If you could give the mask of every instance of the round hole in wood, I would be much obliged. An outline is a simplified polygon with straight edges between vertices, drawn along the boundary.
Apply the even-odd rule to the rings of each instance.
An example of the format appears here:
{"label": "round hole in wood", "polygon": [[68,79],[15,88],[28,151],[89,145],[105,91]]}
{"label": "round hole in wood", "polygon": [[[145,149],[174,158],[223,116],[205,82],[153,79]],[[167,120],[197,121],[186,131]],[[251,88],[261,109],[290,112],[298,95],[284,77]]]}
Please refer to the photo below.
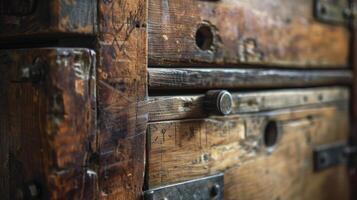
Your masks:
{"label": "round hole in wood", "polygon": [[269,148],[275,146],[278,140],[279,134],[277,122],[273,121],[270,121],[266,126],[264,132],[264,142],[265,146]]}
{"label": "round hole in wood", "polygon": [[213,45],[214,35],[212,29],[212,27],[207,24],[201,24],[198,28],[196,32],[195,38],[197,47],[198,47],[202,50],[211,50],[213,49]]}

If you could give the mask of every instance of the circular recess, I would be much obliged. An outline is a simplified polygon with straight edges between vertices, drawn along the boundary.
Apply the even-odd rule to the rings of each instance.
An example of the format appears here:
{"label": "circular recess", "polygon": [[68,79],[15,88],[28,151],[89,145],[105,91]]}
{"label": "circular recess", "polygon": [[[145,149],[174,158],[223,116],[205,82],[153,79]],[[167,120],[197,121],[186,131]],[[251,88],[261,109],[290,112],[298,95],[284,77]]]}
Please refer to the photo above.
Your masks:
{"label": "circular recess", "polygon": [[212,50],[213,48],[214,34],[212,28],[209,24],[201,24],[198,28],[196,32],[195,37],[197,47],[204,51],[208,50]]}
{"label": "circular recess", "polygon": [[278,126],[277,122],[273,121],[270,121],[266,126],[264,132],[264,138],[263,136],[264,141],[264,145],[269,148],[271,148],[275,146],[278,140],[279,136]]}

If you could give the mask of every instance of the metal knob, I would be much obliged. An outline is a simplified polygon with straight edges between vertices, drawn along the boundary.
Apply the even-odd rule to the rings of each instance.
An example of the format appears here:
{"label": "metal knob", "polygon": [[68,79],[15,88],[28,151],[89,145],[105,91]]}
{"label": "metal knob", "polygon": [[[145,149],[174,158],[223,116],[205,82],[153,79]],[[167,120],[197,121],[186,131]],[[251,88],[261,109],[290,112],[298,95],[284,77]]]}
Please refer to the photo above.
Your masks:
{"label": "metal knob", "polygon": [[230,114],[232,110],[232,106],[233,102],[232,96],[228,91],[224,90],[211,90],[207,92],[205,96],[205,106],[206,110],[213,114],[226,115]]}

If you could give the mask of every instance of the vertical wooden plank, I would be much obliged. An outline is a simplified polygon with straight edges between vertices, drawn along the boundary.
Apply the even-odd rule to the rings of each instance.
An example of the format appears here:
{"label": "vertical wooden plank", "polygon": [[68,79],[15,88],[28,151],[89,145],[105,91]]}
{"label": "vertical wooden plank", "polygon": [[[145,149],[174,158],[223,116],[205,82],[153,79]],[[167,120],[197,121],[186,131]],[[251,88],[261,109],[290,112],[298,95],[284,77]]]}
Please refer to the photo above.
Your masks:
{"label": "vertical wooden plank", "polygon": [[145,100],[147,91],[146,81],[147,51],[146,23],[147,11],[147,0],[100,0],[98,6],[99,14],[98,59],[98,104],[99,114],[98,118],[99,132],[100,164],[99,174],[100,178],[100,199],[122,199],[128,200],[141,198],[144,174],[145,138],[146,125],[148,116],[141,108],[141,103]]}
{"label": "vertical wooden plank", "polygon": [[[91,162],[92,153],[96,151],[96,130],[95,123],[96,119],[95,84],[95,55],[92,50],[82,49],[50,48],[42,49],[4,50],[0,51],[0,132],[1,143],[0,194],[7,194],[1,199],[28,199],[32,198],[51,199],[95,199],[97,184],[97,175],[93,172],[94,167]],[[29,188],[36,188],[36,197],[29,194]]]}
{"label": "vertical wooden plank", "polygon": [[[350,51],[350,64],[352,67],[354,77],[352,87],[351,112],[352,117],[351,121],[352,125],[351,138],[351,143],[356,145],[357,143],[357,78],[356,80],[357,74],[357,22],[355,16],[353,20],[351,21],[350,25],[350,29],[352,32],[351,36]],[[357,186],[357,168],[355,167],[350,170],[350,179],[351,195],[352,199],[356,199],[357,197],[356,184]],[[349,0],[351,7],[356,7],[357,3],[357,0]]]}

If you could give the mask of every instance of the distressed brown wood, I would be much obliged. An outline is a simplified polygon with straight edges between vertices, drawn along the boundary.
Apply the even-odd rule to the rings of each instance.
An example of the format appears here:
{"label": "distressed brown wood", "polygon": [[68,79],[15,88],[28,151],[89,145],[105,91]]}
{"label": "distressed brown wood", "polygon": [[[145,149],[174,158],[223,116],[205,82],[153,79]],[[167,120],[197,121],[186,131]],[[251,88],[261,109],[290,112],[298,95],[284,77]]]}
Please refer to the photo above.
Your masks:
{"label": "distressed brown wood", "polygon": [[[38,49],[0,50],[0,116],[0,162],[0,193],[4,199],[29,199],[29,190],[37,189],[41,199],[141,199],[145,171],[149,188],[225,171],[225,185],[226,199],[348,199],[347,169],[343,165],[320,173],[312,174],[311,151],[317,145],[348,139],[349,126],[348,89],[344,87],[248,92],[236,91],[240,89],[275,88],[347,85],[352,83],[352,73],[345,69],[348,65],[349,32],[345,27],[318,23],[312,16],[312,1],[230,0],[213,1],[179,0],[0,0],[0,42],[16,48],[23,47],[52,45],[92,46],[96,53],[87,49],[52,48]],[[232,89],[234,98],[233,113],[225,117],[212,116],[204,109],[202,94],[182,96],[159,96],[147,97],[147,85],[153,94],[172,94],[178,90],[185,93],[189,88],[199,92],[210,89]],[[282,134],[275,148],[266,148],[263,144],[263,129],[272,121],[277,121]],[[281,67],[296,68],[314,68],[307,70],[277,69]],[[151,67],[164,67],[147,69],[148,52]],[[147,28],[147,14],[151,20]],[[326,72],[315,68],[329,68]],[[148,119],[152,122],[146,130]],[[233,69],[238,66],[249,69]],[[198,68],[185,69],[194,66]]]}
{"label": "distressed brown wood", "polygon": [[[314,173],[309,162],[312,162],[312,146],[322,143],[333,143],[340,139],[346,139],[348,136],[348,130],[343,129],[344,133],[339,135],[335,134],[327,138],[322,137],[318,138],[313,135],[310,143],[305,131],[310,131],[313,133],[318,133],[304,128],[309,125],[305,125],[301,124],[297,125],[291,124],[284,127],[289,134],[285,134],[280,142],[281,144],[271,156],[260,156],[243,164],[239,167],[234,168],[225,172],[225,199],[229,200],[244,199],[242,200],[259,199],[288,199],[297,200],[301,199],[308,200],[322,199],[327,200],[334,200],[336,199],[347,200],[351,199],[349,185],[348,181],[349,175],[346,165],[337,166],[318,173]],[[335,125],[334,130],[338,132],[338,130]],[[325,131],[325,127],[321,130]]]}
{"label": "distressed brown wood", "polygon": [[351,71],[347,70],[293,70],[283,69],[279,70],[273,69],[226,69],[208,68],[204,69],[192,68],[187,69],[173,68],[149,68],[149,87],[151,90],[170,89],[210,89],[235,88],[239,89],[246,88],[276,88],[299,87],[307,87],[329,85],[347,85],[353,83],[353,76]]}
{"label": "distressed brown wood", "polygon": [[144,176],[145,137],[146,125],[148,119],[146,111],[142,107],[144,101],[146,97],[147,71],[147,39],[146,35],[147,11],[147,0],[115,0],[111,1],[103,0],[99,0],[99,9],[98,64],[98,103],[99,117],[98,121],[99,129],[99,142],[100,152],[99,154],[100,170],[99,176],[100,180],[100,199],[117,199],[128,200],[141,198]]}
{"label": "distressed brown wood", "polygon": [[97,148],[96,139],[95,59],[95,54],[92,50],[84,49],[49,48],[42,49],[0,50],[0,115],[1,119],[0,134],[1,165],[0,170],[0,192],[3,199],[30,199],[28,192],[30,187],[37,187],[38,195],[33,198],[52,199],[89,199],[94,198],[97,192],[98,180],[95,170],[96,166],[92,159]]}
{"label": "distressed brown wood", "polygon": [[[149,64],[155,66],[178,66],[213,64],[264,64],[264,68],[270,65],[282,67],[319,68],[346,67],[348,62],[349,33],[346,27],[326,24],[317,22],[313,16],[313,1],[307,0],[286,1],[282,0],[244,0],[240,1],[232,0],[211,1],[181,0],[149,0]],[[201,49],[196,45],[196,41],[202,47]]]}
{"label": "distressed brown wood", "polygon": [[[280,109],[268,112],[263,112],[225,117],[212,117],[204,119],[171,121],[150,123],[148,130],[148,178],[147,183],[149,188],[201,177],[220,172],[225,172],[225,199],[282,199],[329,199],[337,196],[341,199],[348,199],[348,181],[347,170],[345,166],[331,168],[327,171],[319,173],[313,173],[312,151],[315,146],[342,140],[347,140],[349,132],[349,118],[347,101],[328,105],[322,104],[312,107],[302,107],[290,109]],[[263,134],[268,122],[276,122],[279,135],[276,145],[271,148],[264,145]]]}
{"label": "distressed brown wood", "polygon": [[[357,145],[357,21],[355,16],[354,19],[350,22],[349,26],[352,33],[350,49],[351,52],[350,57],[350,64],[353,72],[354,78],[352,86],[352,96],[350,104],[351,104],[352,108],[352,117],[351,121],[352,125],[351,138],[351,143],[355,145]],[[350,186],[352,199],[357,199],[357,191],[355,187],[357,184],[357,165],[353,167],[351,167],[350,174]],[[348,2],[350,2],[351,6],[356,6],[357,4],[357,0],[352,0]]]}
{"label": "distressed brown wood", "polygon": [[[345,87],[330,87],[326,88],[319,88],[297,89],[291,90],[287,89],[283,90],[258,91],[254,92],[253,91],[247,92],[231,92],[233,101],[231,115],[256,112],[267,111],[276,109],[297,107],[304,105],[317,105],[322,103],[326,103],[340,101],[346,101],[349,97],[349,90]],[[152,96],[147,103],[147,107],[149,114],[149,121],[175,120],[180,119],[187,119],[207,117],[210,115],[206,107],[205,101],[205,95],[184,95],[180,96]]]}
{"label": "distressed brown wood", "polygon": [[97,13],[97,5],[96,0],[30,0],[0,0],[0,37],[33,36],[38,35],[36,36],[50,35],[58,37],[58,33],[65,34],[81,34],[90,35],[95,33]]}

